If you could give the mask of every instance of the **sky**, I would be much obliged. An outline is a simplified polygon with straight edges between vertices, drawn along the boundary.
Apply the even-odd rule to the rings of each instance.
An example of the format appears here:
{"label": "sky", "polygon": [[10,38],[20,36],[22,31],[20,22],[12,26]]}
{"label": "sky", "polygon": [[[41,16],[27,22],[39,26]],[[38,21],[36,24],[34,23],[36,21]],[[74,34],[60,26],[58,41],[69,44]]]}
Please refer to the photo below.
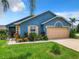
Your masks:
{"label": "sky", "polygon": [[[79,0],[36,0],[35,6],[36,5],[35,11],[35,15],[36,15],[48,10],[51,11],[56,14],[60,16],[62,16],[68,19],[69,18],[73,18],[74,17],[78,19],[79,19]],[[10,5],[10,9],[6,12],[4,13],[2,8],[3,8],[0,4],[0,25],[5,25],[15,21],[21,19],[30,15],[30,13],[29,9],[30,11],[29,6],[29,0],[9,0],[7,1],[11,4],[8,5]],[[0,3],[1,5],[1,1]]]}

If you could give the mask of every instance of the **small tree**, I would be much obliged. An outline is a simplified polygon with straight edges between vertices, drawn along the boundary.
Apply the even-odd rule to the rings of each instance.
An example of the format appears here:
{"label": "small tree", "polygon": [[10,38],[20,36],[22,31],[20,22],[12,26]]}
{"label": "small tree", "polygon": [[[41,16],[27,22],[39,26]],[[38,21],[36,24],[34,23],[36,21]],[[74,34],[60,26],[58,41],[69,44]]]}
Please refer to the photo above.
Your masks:
{"label": "small tree", "polygon": [[77,31],[79,34],[79,23],[77,26]]}
{"label": "small tree", "polygon": [[70,38],[75,38],[75,33],[76,33],[75,29],[71,29],[70,34]]}
{"label": "small tree", "polygon": [[51,52],[56,55],[60,55],[61,53],[60,46],[59,45],[55,43],[52,47],[50,52]]}

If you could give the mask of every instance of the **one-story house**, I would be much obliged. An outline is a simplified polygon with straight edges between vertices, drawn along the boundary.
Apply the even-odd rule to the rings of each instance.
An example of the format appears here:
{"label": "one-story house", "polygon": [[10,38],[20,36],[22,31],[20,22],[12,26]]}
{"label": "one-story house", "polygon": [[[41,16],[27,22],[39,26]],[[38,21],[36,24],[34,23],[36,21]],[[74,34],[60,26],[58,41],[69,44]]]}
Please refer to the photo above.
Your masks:
{"label": "one-story house", "polygon": [[29,33],[27,34],[32,33],[38,33],[36,34],[45,33],[48,37],[48,38],[52,39],[53,38],[68,38],[69,37],[70,29],[71,24],[64,18],[55,14],[50,11],[45,11],[47,12],[44,12],[38,15],[34,16],[30,17],[32,16],[29,16],[14,22],[7,25],[7,27],[9,31],[10,35],[12,35],[17,32],[17,34],[18,32],[21,37],[24,36],[25,33]]}

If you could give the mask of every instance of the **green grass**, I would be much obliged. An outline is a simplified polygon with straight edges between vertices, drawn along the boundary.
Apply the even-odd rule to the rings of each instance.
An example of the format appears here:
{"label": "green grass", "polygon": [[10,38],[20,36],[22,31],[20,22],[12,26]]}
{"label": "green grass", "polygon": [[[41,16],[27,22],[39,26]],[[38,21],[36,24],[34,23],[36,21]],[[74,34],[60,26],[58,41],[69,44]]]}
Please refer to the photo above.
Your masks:
{"label": "green grass", "polygon": [[51,42],[47,43],[41,43],[29,44],[25,44],[13,45],[9,45],[3,44],[7,41],[0,41],[0,59],[79,59],[79,53],[70,49],[67,48],[60,45],[59,45],[61,48],[61,55],[55,55],[52,53],[50,51],[53,45],[54,44],[56,44]]}
{"label": "green grass", "polygon": [[6,44],[6,40],[0,40],[0,46],[5,45]]}

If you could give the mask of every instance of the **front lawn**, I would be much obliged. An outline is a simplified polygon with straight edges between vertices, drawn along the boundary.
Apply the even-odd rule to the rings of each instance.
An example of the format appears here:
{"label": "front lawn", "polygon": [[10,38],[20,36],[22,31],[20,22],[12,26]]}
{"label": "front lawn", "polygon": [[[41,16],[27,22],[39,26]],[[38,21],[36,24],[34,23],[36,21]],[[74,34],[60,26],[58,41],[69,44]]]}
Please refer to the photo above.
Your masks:
{"label": "front lawn", "polygon": [[[7,45],[2,43],[1,45],[0,43],[0,59],[79,59],[79,53],[70,49],[67,48],[60,45],[59,45],[61,48],[60,47],[61,51],[61,55],[55,55],[52,53],[50,51],[52,47],[55,43],[50,42],[48,43],[40,43],[30,44],[26,44],[12,45]],[[3,42],[5,43],[5,41],[2,41]],[[1,40],[0,42],[1,43]]]}
{"label": "front lawn", "polygon": [[0,46],[4,45],[8,42],[6,40],[0,40]]}

